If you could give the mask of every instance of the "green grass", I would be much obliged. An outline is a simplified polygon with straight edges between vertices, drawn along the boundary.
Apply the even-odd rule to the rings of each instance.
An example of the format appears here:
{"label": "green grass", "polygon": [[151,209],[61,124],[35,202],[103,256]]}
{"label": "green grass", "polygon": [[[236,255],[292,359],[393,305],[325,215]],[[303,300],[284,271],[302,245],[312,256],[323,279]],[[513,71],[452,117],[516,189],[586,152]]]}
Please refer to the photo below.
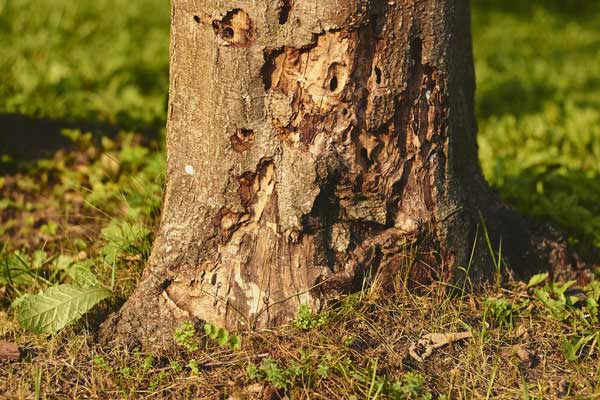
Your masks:
{"label": "green grass", "polygon": [[474,7],[474,50],[476,62],[480,158],[485,176],[491,184],[499,189],[502,196],[524,213],[553,223],[568,233],[572,241],[580,243],[584,246],[600,248],[600,75],[597,68],[600,63],[600,2],[575,2],[541,1],[525,2],[507,1],[498,6],[492,1],[482,1]]}
{"label": "green grass", "polygon": [[168,80],[168,53],[169,3],[161,0],[128,1],[98,0],[91,2],[75,2],[51,0],[28,1],[20,0],[0,0],[0,46],[2,54],[0,58],[0,113],[15,113],[61,119],[72,119],[115,123],[127,128],[164,123]]}
{"label": "green grass", "polygon": [[[576,292],[571,283],[549,282],[542,276],[529,287],[521,281],[451,298],[441,283],[418,295],[401,290],[393,297],[381,296],[376,285],[333,305],[318,316],[302,308],[293,324],[274,331],[242,332],[239,337],[213,325],[173,327],[173,334],[181,342],[178,351],[163,356],[119,348],[105,350],[94,343],[96,326],[132,292],[150,251],[152,234],[158,223],[165,164],[163,138],[143,134],[163,131],[167,96],[169,3],[156,0],[99,0],[88,4],[54,0],[0,0],[0,123],[4,114],[19,114],[31,121],[51,121],[67,144],[49,157],[15,160],[7,149],[0,149],[0,166],[11,165],[12,172],[0,177],[0,340],[16,341],[27,350],[23,360],[0,367],[0,398],[178,398],[244,396],[251,398],[287,391],[291,398],[397,399],[456,398],[591,398],[600,397],[598,315],[600,292],[597,282]],[[600,5],[594,1],[504,1],[478,0],[473,2],[473,32],[476,63],[480,158],[485,175],[502,196],[527,215],[560,227],[583,253],[592,254],[600,249]],[[27,296],[59,284],[110,288],[113,296],[77,322],[53,336],[35,336],[18,324],[18,306]],[[439,348],[422,364],[411,357],[408,348],[426,333],[470,331],[471,338]]]}

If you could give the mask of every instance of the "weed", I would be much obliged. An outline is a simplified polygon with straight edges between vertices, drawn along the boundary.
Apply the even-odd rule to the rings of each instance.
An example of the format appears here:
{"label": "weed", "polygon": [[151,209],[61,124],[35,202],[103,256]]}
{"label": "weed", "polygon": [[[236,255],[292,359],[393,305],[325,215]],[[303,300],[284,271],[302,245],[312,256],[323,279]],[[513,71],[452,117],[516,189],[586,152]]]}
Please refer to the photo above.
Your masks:
{"label": "weed", "polygon": [[387,391],[388,396],[393,399],[422,399],[424,400],[432,398],[431,394],[426,391],[424,387],[425,380],[423,376],[417,373],[411,372],[406,372],[399,381],[393,382],[389,387]]}
{"label": "weed", "polygon": [[196,376],[199,375],[200,371],[199,364],[197,360],[195,359],[190,359],[187,366],[190,370],[190,372],[192,376]]}
{"label": "weed", "polygon": [[349,347],[353,345],[355,340],[355,339],[354,335],[348,334],[350,335],[345,335],[342,340],[344,346]]}
{"label": "weed", "polygon": [[281,368],[276,361],[274,361],[271,357],[267,357],[262,362],[258,369],[263,376],[265,380],[277,388],[286,389],[290,384],[289,374],[286,370]]}
{"label": "weed", "polygon": [[311,330],[323,326],[328,323],[328,318],[326,314],[315,314],[308,305],[302,304],[299,308],[296,317],[294,321],[294,325],[298,328],[304,330]]}
{"label": "weed", "polygon": [[196,333],[195,327],[193,325],[189,320],[185,320],[176,329],[173,337],[175,341],[175,343],[189,351],[194,351],[199,348],[199,344],[195,337]]}
{"label": "weed", "polygon": [[154,378],[151,382],[148,388],[150,392],[155,392],[163,383],[167,379],[168,375],[165,371],[160,371]]}
{"label": "weed", "polygon": [[505,298],[486,298],[484,302],[484,318],[492,321],[498,327],[512,329],[514,320],[517,313],[514,307]]}
{"label": "weed", "polygon": [[219,346],[224,347],[228,347],[232,350],[241,350],[241,337],[234,335],[230,335],[227,329],[217,326],[213,324],[208,323],[204,325],[204,330],[208,338],[216,341]]}
{"label": "weed", "polygon": [[246,373],[248,377],[252,380],[258,380],[261,376],[260,370],[258,368],[255,363],[249,363],[246,368]]}
{"label": "weed", "polygon": [[582,337],[577,337],[570,341],[566,336],[561,336],[561,348],[564,356],[567,361],[577,361],[583,354],[584,349],[589,345],[589,354],[593,353],[593,352],[598,344],[598,340],[600,336],[600,333],[596,332]]}
{"label": "weed", "polygon": [[153,365],[154,361],[154,356],[150,354],[144,358],[144,360],[142,366],[142,372],[145,373],[149,372],[151,369]]}
{"label": "weed", "polygon": [[170,368],[176,373],[182,372],[183,368],[179,362],[175,361],[171,361],[170,364]]}
{"label": "weed", "polygon": [[132,371],[131,367],[122,367],[120,371],[121,375],[125,378],[130,378],[132,375]]}

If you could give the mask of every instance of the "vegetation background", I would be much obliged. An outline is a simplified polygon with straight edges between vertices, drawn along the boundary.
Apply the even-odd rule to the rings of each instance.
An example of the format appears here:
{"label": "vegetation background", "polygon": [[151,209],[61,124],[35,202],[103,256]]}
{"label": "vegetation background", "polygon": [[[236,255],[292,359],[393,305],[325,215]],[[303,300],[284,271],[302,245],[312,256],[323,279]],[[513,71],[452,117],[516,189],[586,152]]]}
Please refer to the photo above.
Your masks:
{"label": "vegetation background", "polygon": [[[182,350],[167,359],[124,349],[105,350],[94,345],[93,335],[99,322],[132,292],[149,252],[153,232],[159,220],[165,164],[164,133],[168,85],[169,3],[160,0],[74,2],[63,0],[0,0],[0,339],[19,343],[26,354],[19,362],[0,364],[0,398],[51,397],[167,397],[179,393],[210,397],[245,390],[290,394],[292,398],[424,398],[445,395],[452,398],[579,396],[583,398],[600,397],[598,311],[600,283],[580,288],[581,296],[572,295],[574,283],[549,282],[543,275],[529,287],[517,281],[476,295],[466,293],[450,302],[441,285],[418,295],[404,292],[392,300],[378,297],[376,287],[345,300],[318,317],[304,310],[293,325],[276,332],[241,333],[241,349],[223,346],[223,331],[191,327],[178,333]],[[600,2],[593,0],[472,0],[473,37],[476,66],[480,159],[486,177],[505,199],[528,216],[546,221],[561,229],[582,255],[597,261],[600,254]],[[36,308],[34,293],[68,287],[95,294],[95,301],[74,306],[53,324],[45,323],[44,315],[34,322],[23,310]],[[424,333],[435,331],[469,331],[471,339],[449,345],[422,364],[409,357],[408,347]],[[78,323],[62,330],[100,300],[109,298]],[[29,332],[54,334],[39,337]]]}

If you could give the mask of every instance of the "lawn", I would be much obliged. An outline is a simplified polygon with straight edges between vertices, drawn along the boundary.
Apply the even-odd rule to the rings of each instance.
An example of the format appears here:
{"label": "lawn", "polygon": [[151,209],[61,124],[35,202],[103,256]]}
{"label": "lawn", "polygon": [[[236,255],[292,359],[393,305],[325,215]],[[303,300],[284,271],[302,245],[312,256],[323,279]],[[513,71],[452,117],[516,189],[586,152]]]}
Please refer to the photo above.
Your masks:
{"label": "lawn", "polygon": [[[94,338],[98,324],[132,292],[150,251],[153,233],[159,220],[165,167],[164,132],[168,79],[169,2],[154,0],[100,0],[80,3],[61,0],[0,0],[0,223],[0,340],[19,343],[23,354],[21,361],[0,362],[0,398],[269,398],[285,392],[292,398],[396,399],[457,398],[600,398],[599,323],[600,280],[573,291],[573,282],[551,282],[544,275],[531,282],[511,282],[503,287],[491,286],[482,293],[464,293],[450,299],[442,283],[423,293],[400,292],[391,298],[380,295],[375,276],[370,289],[347,297],[318,316],[303,308],[292,324],[274,331],[230,333],[213,326],[182,326],[172,329],[180,350],[168,355],[149,354],[138,350],[100,348]],[[473,5],[473,37],[476,66],[480,161],[486,177],[504,198],[524,214],[560,228],[580,254],[597,261],[600,251],[600,5],[597,1],[518,0],[474,0]],[[37,292],[67,284],[104,300],[75,325],[59,319],[49,328],[31,323],[23,313]],[[431,332],[464,332],[464,337],[436,349],[422,361],[411,355],[410,347]]]}

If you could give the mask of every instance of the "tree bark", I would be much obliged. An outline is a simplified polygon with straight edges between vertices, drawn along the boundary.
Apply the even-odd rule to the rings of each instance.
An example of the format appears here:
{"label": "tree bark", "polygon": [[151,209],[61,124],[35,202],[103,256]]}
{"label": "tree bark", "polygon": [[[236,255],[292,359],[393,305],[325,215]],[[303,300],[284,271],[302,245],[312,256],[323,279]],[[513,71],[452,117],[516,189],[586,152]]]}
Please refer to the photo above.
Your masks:
{"label": "tree bark", "polygon": [[[415,285],[434,281],[459,282],[467,277],[474,283],[490,277],[496,267],[500,241],[504,259],[515,273],[526,274],[543,268],[540,244],[526,222],[497,201],[485,183],[478,164],[474,110],[474,80],[468,0],[294,0],[268,1],[172,0],[170,93],[167,136],[168,170],[162,221],[147,267],[135,293],[104,325],[100,335],[106,340],[121,339],[158,349],[169,341],[176,325],[183,319],[200,319],[231,328],[256,328],[278,325],[293,318],[300,303],[318,310],[333,296],[360,288],[366,274],[376,271],[390,290],[403,278]],[[483,238],[486,231],[489,237],[494,257]]]}

